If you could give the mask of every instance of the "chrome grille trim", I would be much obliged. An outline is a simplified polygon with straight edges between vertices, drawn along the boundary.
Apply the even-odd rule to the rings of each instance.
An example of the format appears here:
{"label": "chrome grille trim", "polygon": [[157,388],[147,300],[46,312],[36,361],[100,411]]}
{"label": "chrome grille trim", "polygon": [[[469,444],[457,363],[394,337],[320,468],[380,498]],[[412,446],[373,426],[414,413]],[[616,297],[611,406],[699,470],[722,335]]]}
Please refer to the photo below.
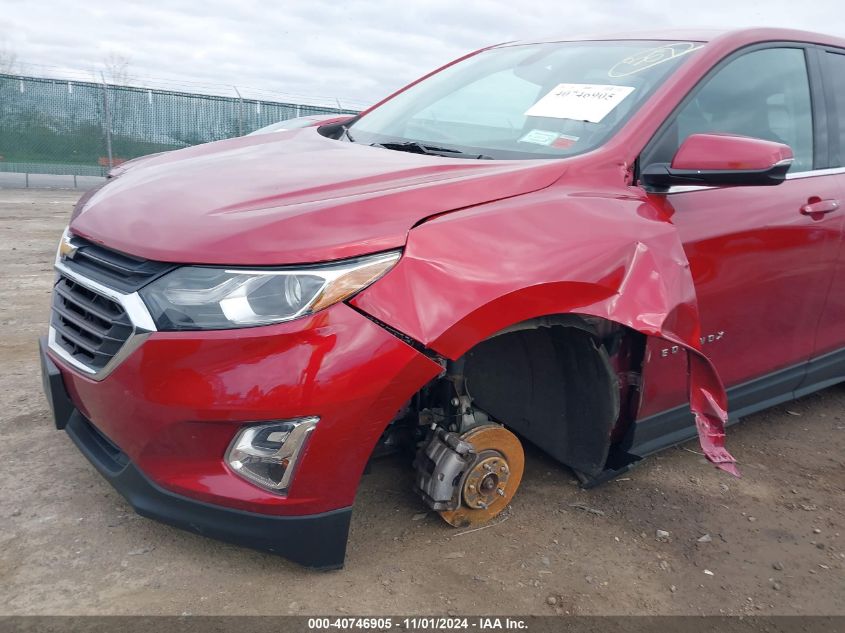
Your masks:
{"label": "chrome grille trim", "polygon": [[76,358],[60,344],[58,338],[60,334],[51,322],[48,334],[48,347],[59,358],[88,377],[98,381],[103,380],[127,357],[139,347],[152,331],[156,331],[155,323],[138,293],[122,293],[76,273],[69,268],[57,257],[55,268],[61,278],[66,278],[92,292],[116,303],[121,307],[127,316],[132,329],[123,344],[101,369],[92,367]]}

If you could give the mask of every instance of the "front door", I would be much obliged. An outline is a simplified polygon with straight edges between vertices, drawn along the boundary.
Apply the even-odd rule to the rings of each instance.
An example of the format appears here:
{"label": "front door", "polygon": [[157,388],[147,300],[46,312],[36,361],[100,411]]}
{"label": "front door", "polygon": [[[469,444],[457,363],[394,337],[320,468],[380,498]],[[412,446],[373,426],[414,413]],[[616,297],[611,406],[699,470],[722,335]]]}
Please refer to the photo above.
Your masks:
{"label": "front door", "polygon": [[[815,382],[841,378],[845,367],[845,240],[840,243],[839,257],[835,266],[827,303],[820,320],[814,353],[814,357],[828,357],[812,372],[816,375],[808,377],[808,386]],[[829,174],[839,182],[840,198],[845,206],[845,49],[819,50],[826,95],[827,114],[830,144]],[[840,219],[840,226],[845,225],[845,214],[839,211],[830,214]]]}
{"label": "front door", "polygon": [[[786,182],[774,187],[679,188],[662,195],[674,211],[673,219],[685,248],[697,291],[705,353],[711,358],[728,388],[777,372],[768,390],[773,396],[791,391],[803,380],[804,364],[813,354],[818,322],[824,308],[839,241],[842,212],[812,214],[811,210],[842,197],[835,178],[813,171],[818,159],[807,57],[808,53],[801,45],[760,48],[735,55],[710,74],[688,98],[642,156],[643,167],[652,162],[669,162],[683,140],[693,133],[712,132],[731,133],[781,142],[790,146],[796,156]],[[686,372],[683,355],[653,345],[647,378]],[[673,390],[665,391],[649,407],[655,412],[685,401],[684,383],[676,381]],[[734,411],[753,403],[734,396],[729,404]],[[765,399],[758,390],[750,400]]]}

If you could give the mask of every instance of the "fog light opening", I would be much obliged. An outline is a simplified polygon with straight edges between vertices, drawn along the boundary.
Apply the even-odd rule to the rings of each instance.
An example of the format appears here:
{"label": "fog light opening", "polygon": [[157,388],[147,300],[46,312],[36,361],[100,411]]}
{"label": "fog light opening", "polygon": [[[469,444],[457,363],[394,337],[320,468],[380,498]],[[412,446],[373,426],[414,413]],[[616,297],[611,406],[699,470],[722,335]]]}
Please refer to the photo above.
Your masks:
{"label": "fog light opening", "polygon": [[225,461],[236,474],[253,483],[273,492],[284,493],[290,485],[297,461],[308,438],[319,420],[316,416],[308,417],[250,425],[241,429],[235,437],[226,452]]}

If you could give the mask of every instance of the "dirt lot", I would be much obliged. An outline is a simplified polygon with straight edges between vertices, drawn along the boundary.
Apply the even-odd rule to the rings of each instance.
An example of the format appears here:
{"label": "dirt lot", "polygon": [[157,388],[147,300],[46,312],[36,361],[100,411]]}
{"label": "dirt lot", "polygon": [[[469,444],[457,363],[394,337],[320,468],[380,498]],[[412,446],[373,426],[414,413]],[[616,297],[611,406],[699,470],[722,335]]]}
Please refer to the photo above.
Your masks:
{"label": "dirt lot", "polygon": [[[745,477],[738,481],[704,463],[694,442],[652,458],[626,476],[592,491],[580,491],[569,472],[530,450],[525,479],[505,521],[470,534],[454,530],[423,508],[411,490],[412,474],[401,462],[378,462],[363,482],[356,504],[346,568],[339,572],[313,573],[278,558],[211,541],[138,517],[94,470],[64,434],[52,430],[40,384],[35,338],[46,330],[53,251],[79,191],[0,189],[0,250],[6,258],[0,273],[2,334],[0,340],[2,357],[0,434],[0,614],[247,614],[507,614],[845,614],[845,385],[749,418],[729,431],[729,445],[741,463]],[[657,529],[670,532],[667,540],[656,539]]]}

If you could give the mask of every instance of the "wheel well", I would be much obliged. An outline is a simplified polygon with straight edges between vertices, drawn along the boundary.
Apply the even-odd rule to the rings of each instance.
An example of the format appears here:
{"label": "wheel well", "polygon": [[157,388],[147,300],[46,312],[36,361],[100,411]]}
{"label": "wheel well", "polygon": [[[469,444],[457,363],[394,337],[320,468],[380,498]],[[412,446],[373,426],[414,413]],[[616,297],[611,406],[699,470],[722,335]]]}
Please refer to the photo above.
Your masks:
{"label": "wheel well", "polygon": [[611,321],[576,315],[550,315],[511,326],[473,347],[465,356],[450,367],[449,374],[460,373],[466,393],[472,404],[574,470],[584,481],[596,477],[605,470],[612,443],[623,438],[627,428],[633,420],[638,400],[639,379],[645,346],[645,336]]}

